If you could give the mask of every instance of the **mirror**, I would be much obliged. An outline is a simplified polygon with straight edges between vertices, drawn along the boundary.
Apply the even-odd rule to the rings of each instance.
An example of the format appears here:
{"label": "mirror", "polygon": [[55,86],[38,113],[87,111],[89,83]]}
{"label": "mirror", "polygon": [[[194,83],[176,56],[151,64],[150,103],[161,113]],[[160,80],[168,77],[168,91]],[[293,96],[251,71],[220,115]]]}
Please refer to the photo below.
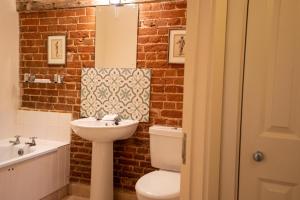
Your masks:
{"label": "mirror", "polygon": [[137,41],[138,19],[138,5],[125,5],[123,6],[98,6],[96,9],[96,52],[95,59],[97,68],[105,67],[136,68]]}

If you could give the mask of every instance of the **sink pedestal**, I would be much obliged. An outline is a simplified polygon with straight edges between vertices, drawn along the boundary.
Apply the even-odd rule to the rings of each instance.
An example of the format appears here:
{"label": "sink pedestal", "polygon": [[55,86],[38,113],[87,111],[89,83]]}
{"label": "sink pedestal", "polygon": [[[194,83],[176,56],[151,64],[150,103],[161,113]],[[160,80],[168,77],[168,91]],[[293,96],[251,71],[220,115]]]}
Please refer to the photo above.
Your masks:
{"label": "sink pedestal", "polygon": [[91,183],[90,200],[113,200],[113,142],[102,142],[104,143],[97,142],[93,142],[92,151],[92,164]]}

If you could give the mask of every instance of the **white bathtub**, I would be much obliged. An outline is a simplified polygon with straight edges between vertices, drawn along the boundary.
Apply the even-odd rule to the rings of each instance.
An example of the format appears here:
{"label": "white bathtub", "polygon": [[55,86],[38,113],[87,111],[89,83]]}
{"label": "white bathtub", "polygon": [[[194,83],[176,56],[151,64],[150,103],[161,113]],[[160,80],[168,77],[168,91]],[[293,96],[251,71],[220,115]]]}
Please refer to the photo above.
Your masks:
{"label": "white bathtub", "polygon": [[[58,148],[69,144],[67,143],[55,141],[37,139],[36,142],[36,146],[29,147],[29,145],[25,145],[25,142],[30,142],[32,141],[28,138],[20,138],[20,144],[16,145],[13,145],[8,142],[13,140],[14,142],[15,138],[10,138],[8,139],[0,140],[0,168],[2,168],[11,165],[39,156],[52,152],[56,151]],[[18,155],[18,151],[21,149],[24,151],[24,155]]]}
{"label": "white bathtub", "polygon": [[[11,140],[15,140],[14,138],[0,140],[0,190],[1,200],[37,200],[42,198],[61,188],[69,183],[69,144],[64,142],[36,139],[36,146],[30,147],[24,144],[31,141],[27,138],[20,138],[21,143],[17,145],[13,145],[8,142]],[[23,151],[23,155],[18,154],[19,150]]]}

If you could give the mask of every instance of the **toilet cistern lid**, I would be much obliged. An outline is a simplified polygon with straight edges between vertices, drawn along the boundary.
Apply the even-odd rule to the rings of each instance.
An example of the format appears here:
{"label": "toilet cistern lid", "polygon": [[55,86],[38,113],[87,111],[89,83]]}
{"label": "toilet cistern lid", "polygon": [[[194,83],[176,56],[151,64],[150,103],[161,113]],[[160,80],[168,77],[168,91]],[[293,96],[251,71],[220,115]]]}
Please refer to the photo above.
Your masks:
{"label": "toilet cistern lid", "polygon": [[157,171],[155,171],[147,174],[140,178],[136,184],[136,191],[146,197],[151,198],[159,199],[172,198],[178,197],[180,193],[180,173],[161,170]]}

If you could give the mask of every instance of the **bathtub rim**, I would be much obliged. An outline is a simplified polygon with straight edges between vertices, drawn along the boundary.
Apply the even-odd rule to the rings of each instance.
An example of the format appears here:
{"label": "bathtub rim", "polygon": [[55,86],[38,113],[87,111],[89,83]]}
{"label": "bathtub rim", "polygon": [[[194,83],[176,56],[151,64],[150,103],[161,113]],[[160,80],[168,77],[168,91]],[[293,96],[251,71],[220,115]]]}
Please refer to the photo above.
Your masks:
{"label": "bathtub rim", "polygon": [[[10,166],[32,159],[57,151],[59,149],[58,148],[71,144],[68,142],[62,142],[58,141],[50,140],[37,139],[36,141],[37,145],[29,148],[37,148],[32,152],[19,157],[0,162],[0,170],[9,166]],[[15,139],[13,138],[6,138],[8,139],[4,139],[0,140],[0,146],[10,146],[9,143],[9,141]],[[20,140],[22,145],[26,142],[24,141],[28,141],[31,139],[22,137]]]}

